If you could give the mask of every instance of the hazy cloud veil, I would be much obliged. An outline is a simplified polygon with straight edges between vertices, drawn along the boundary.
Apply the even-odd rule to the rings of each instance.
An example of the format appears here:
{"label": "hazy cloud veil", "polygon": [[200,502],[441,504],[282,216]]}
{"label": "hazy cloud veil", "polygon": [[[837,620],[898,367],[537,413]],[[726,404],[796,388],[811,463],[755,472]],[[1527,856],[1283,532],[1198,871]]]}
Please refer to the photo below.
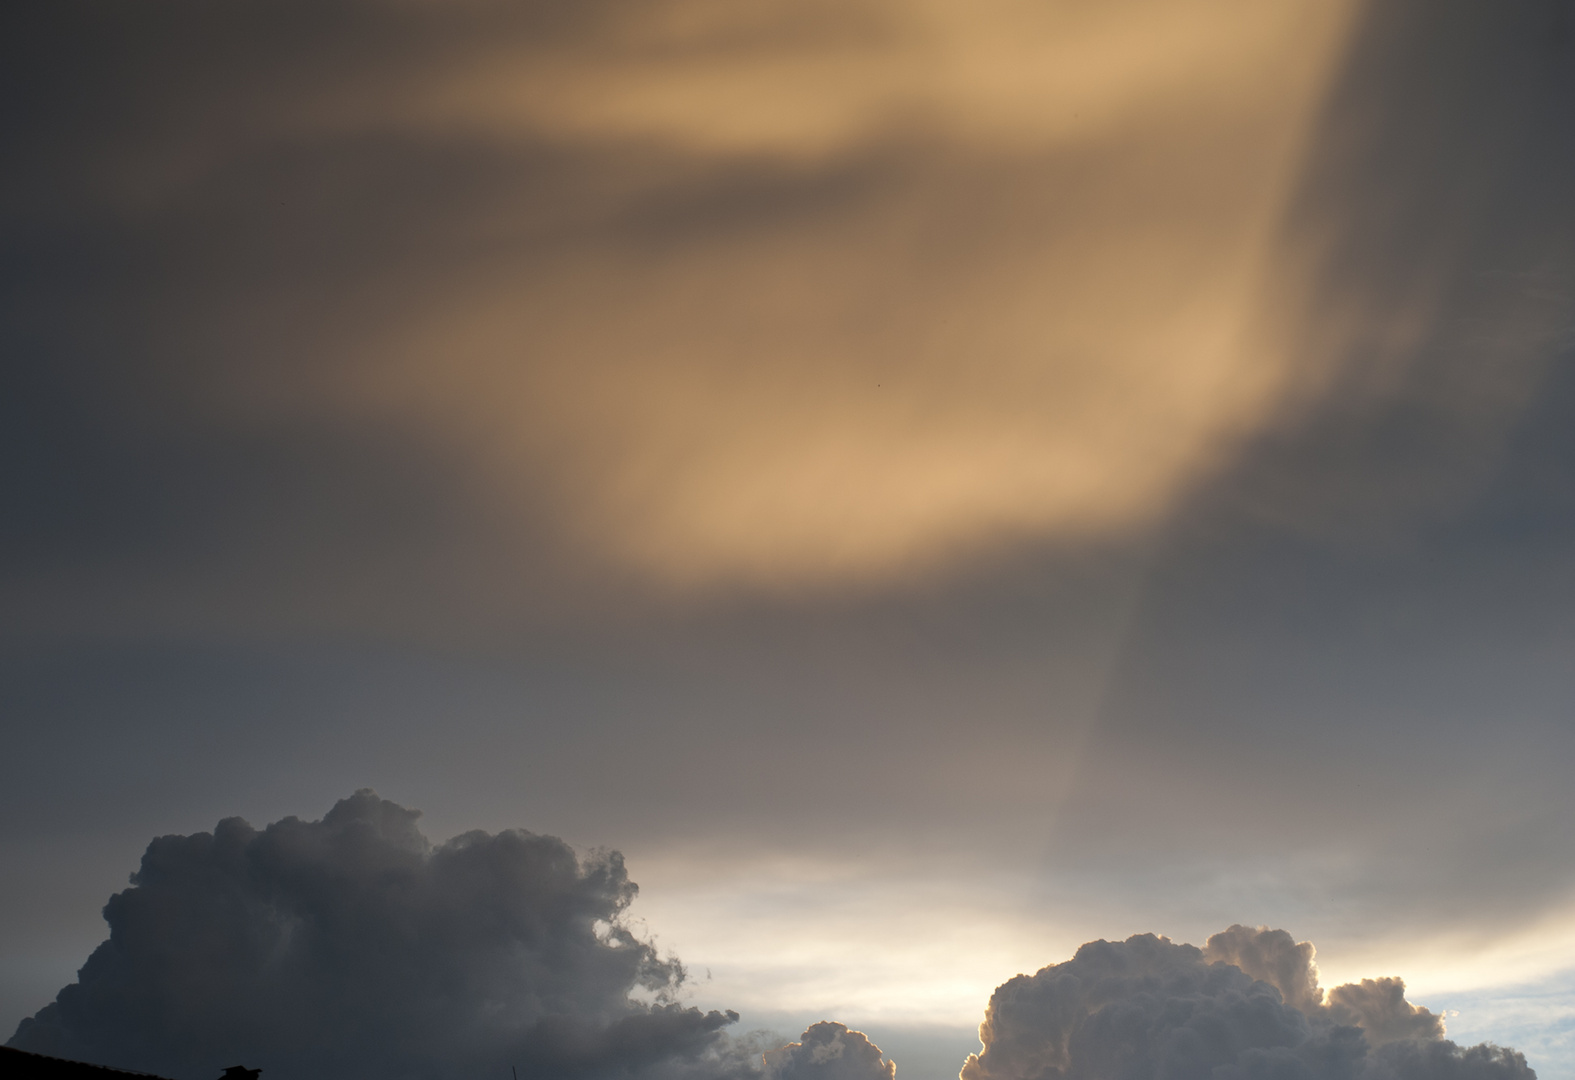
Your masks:
{"label": "hazy cloud veil", "polygon": [[514,1065],[522,1076],[632,1076],[684,1061],[698,1075],[721,1064],[701,1060],[734,1015],[683,1007],[672,1000],[685,971],[618,923],[636,891],[617,852],[578,858],[562,840],[517,830],[467,833],[433,848],[419,831],[413,812],[364,790],[339,802],[321,822],[287,818],[258,831],[237,817],[226,819],[212,832],[153,840],[129,889],[112,897],[104,912],[112,933],[53,1003],[22,1023],[10,1045],[28,1050],[182,1077],[207,1075],[238,1060],[287,1077],[506,1076]]}

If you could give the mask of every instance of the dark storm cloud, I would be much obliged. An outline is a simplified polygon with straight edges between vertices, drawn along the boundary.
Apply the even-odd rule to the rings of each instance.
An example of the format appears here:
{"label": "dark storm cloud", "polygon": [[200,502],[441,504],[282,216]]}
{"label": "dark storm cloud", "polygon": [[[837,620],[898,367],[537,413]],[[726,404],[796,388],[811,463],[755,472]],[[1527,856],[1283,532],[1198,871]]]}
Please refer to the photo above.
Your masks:
{"label": "dark storm cloud", "polygon": [[112,933],[54,1002],[20,1025],[10,1044],[21,1049],[179,1077],[200,1076],[238,1060],[299,1077],[506,1075],[513,1065],[525,1076],[631,1076],[683,1066],[691,1076],[738,1067],[739,1049],[719,1041],[719,1030],[738,1017],[684,1007],[672,1000],[686,978],[682,966],[624,928],[619,918],[636,892],[616,852],[579,859],[563,841],[520,831],[467,833],[433,849],[415,826],[418,814],[364,791],[340,802],[322,821],[281,820],[258,832],[237,817],[222,821],[213,833],[163,837],[151,843],[130,888],[112,897],[104,912]]}
{"label": "dark storm cloud", "polygon": [[1154,1080],[1274,1078],[1284,1080],[1530,1080],[1536,1075],[1518,1052],[1488,1045],[1462,1048],[1445,1039],[1438,1018],[1405,1002],[1400,980],[1371,980],[1336,988],[1325,1006],[1311,965],[1312,949],[1281,931],[1236,926],[1210,939],[1204,950],[1150,934],[1136,935],[1123,942],[1096,941],[1082,946],[1071,960],[1008,981],[993,993],[980,1034],[983,1049],[964,1064],[961,1080],[1081,1080],[1092,1077]]}

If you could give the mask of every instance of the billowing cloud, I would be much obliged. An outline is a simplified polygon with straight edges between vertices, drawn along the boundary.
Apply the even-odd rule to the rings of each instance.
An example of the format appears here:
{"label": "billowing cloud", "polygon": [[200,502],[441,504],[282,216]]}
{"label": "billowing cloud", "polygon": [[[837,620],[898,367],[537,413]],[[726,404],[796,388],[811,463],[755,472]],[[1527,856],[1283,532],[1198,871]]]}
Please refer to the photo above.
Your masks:
{"label": "billowing cloud", "polygon": [[1310,943],[1297,943],[1283,930],[1234,926],[1198,948],[1146,933],[1121,942],[1097,941],[1082,946],[1071,960],[1011,979],[994,991],[979,1033],[983,1048],[965,1062],[960,1080],[1081,1080],[1085,1078],[1246,1080],[1259,1077],[1316,1080],[1530,1080],[1535,1076],[1520,1053],[1488,1044],[1463,1048],[1444,1038],[1442,1019],[1405,1001],[1400,979],[1367,980],[1334,988],[1323,1000]]}
{"label": "billowing cloud", "polygon": [[1340,1022],[1359,1025],[1372,1045],[1405,1040],[1430,1040],[1442,1038],[1445,1031],[1442,1017],[1405,1001],[1405,982],[1393,976],[1375,979],[1364,978],[1360,982],[1338,986],[1329,991],[1328,1009]]}
{"label": "billowing cloud", "polygon": [[1326,996],[1319,983],[1313,943],[1296,941],[1286,930],[1235,925],[1210,937],[1202,950],[1204,960],[1234,965],[1246,974],[1277,989],[1285,1003],[1311,1017],[1361,1027],[1370,1046],[1401,1040],[1438,1040],[1445,1035],[1443,1018],[1405,1000],[1405,983],[1399,978],[1368,979],[1335,987]]}
{"label": "billowing cloud", "polygon": [[[434,848],[422,834],[414,812],[363,790],[339,802],[320,822],[286,818],[259,831],[237,817],[223,820],[212,833],[161,837],[150,844],[130,887],[112,897],[104,911],[111,933],[54,1002],[20,1024],[9,1045],[19,1049],[197,1080],[236,1060],[302,1078],[502,1076],[642,1080],[895,1080],[896,1067],[866,1035],[833,1020],[816,1023],[786,1046],[762,1032],[736,1039],[723,1031],[739,1014],[686,1007],[678,1000],[686,971],[624,925],[623,913],[637,891],[616,851],[581,857],[559,839],[516,830],[466,833]],[[1446,1039],[1442,1018],[1405,1000],[1403,981],[1387,977],[1321,990],[1312,946],[1280,930],[1234,926],[1210,938],[1202,949],[1149,934],[1087,944],[1070,960],[1008,981],[993,993],[979,1034],[983,1047],[963,1064],[960,1080],[1257,1080],[1535,1080],[1520,1053],[1488,1045],[1462,1048]]]}
{"label": "billowing cloud", "polygon": [[810,1026],[796,1042],[764,1054],[766,1080],[895,1080],[896,1062],[884,1060],[880,1049],[862,1032],[850,1030],[843,1023],[824,1021]]}
{"label": "billowing cloud", "polygon": [[419,832],[413,812],[364,790],[340,802],[319,822],[287,818],[258,831],[237,817],[223,820],[212,833],[161,837],[150,844],[130,888],[113,896],[104,910],[111,933],[55,1001],[21,1024],[10,1044],[21,1049],[180,1077],[203,1077],[238,1061],[299,1078],[508,1076],[511,1065],[524,1077],[624,1077],[684,1070],[689,1076],[708,1075],[738,1057],[718,1033],[738,1016],[685,1007],[674,999],[685,978],[683,967],[623,926],[619,918],[637,891],[616,852],[580,858],[560,839],[518,831],[468,833],[433,848]]}
{"label": "billowing cloud", "polygon": [[1239,968],[1246,974],[1279,990],[1286,1004],[1304,1011],[1321,1006],[1323,994],[1319,986],[1314,947],[1311,942],[1297,942],[1284,930],[1235,926],[1210,936],[1202,953],[1207,961],[1221,961]]}

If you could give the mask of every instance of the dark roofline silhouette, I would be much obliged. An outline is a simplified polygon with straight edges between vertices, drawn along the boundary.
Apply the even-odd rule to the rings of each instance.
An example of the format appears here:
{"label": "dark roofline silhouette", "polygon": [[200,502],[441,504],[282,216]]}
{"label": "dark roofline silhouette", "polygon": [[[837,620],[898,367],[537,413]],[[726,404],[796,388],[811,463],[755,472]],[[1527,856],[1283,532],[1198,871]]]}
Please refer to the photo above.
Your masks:
{"label": "dark roofline silhouette", "polygon": [[[119,1078],[140,1078],[144,1080],[167,1080],[157,1075],[68,1060],[6,1047],[0,1047],[0,1073],[16,1080],[115,1080]],[[225,1070],[221,1080],[257,1080],[260,1070],[249,1069],[243,1066],[231,1066]]]}

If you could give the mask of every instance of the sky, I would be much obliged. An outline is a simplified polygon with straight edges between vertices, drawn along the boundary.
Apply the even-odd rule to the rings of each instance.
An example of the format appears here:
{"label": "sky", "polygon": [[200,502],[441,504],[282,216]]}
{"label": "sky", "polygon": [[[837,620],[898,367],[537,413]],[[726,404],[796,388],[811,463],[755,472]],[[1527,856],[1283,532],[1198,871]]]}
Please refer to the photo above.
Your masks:
{"label": "sky", "polygon": [[[1575,320],[1575,11],[1555,0],[1106,0],[757,0],[224,0],[63,0],[9,5],[0,20],[0,814],[0,1029],[39,1013],[106,939],[105,909],[157,837],[227,836],[250,859],[375,819],[378,859],[431,883],[432,905],[481,903],[436,868],[471,864],[512,875],[515,828],[585,859],[560,885],[657,967],[595,969],[561,1008],[616,1028],[643,999],[682,1057],[739,1013],[706,1069],[759,1055],[743,1032],[806,1033],[775,1070],[893,1058],[905,1080],[994,1077],[978,1026],[1015,975],[1107,961],[1081,945],[1151,933],[1198,947],[1238,923],[1314,942],[1323,987],[1392,976],[1460,1042],[1516,1046],[1543,1080],[1575,1080]],[[1129,955],[1192,980],[1199,957],[1127,941]],[[1321,998],[1296,1038],[1328,1036]],[[614,849],[639,896],[607,884]]]}

